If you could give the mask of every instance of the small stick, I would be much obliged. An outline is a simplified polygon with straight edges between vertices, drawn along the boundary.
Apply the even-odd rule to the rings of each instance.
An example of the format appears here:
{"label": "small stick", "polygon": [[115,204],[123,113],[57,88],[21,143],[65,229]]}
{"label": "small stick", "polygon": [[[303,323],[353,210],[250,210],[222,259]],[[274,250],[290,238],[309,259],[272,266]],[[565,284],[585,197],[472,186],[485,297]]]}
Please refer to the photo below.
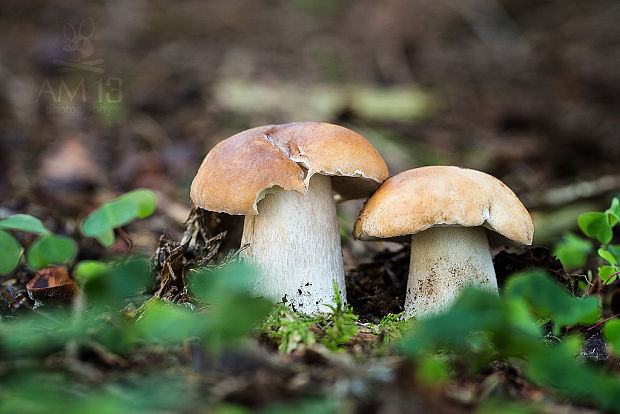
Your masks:
{"label": "small stick", "polygon": [[589,331],[611,320],[620,316],[620,312],[619,314],[614,315],[602,321],[587,329],[586,331]]}
{"label": "small stick", "polygon": [[132,253],[134,246],[133,242],[129,235],[120,227],[116,229],[118,230],[117,231],[122,240],[126,243],[127,247],[127,250],[125,251],[125,255],[129,255]]}
{"label": "small stick", "polygon": [[620,271],[609,276],[608,278],[603,284],[597,291],[595,294],[596,295],[597,295],[601,292],[603,288],[607,286],[612,278],[620,274]]}

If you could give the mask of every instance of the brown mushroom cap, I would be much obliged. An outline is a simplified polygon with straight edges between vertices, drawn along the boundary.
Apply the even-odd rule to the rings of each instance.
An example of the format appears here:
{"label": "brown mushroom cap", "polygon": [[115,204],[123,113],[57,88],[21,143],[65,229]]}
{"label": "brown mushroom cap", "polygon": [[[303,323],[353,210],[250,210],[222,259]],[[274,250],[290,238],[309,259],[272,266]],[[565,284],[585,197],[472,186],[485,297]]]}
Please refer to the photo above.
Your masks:
{"label": "brown mushroom cap", "polygon": [[356,221],[353,233],[356,238],[370,237],[389,238],[415,234],[434,226],[444,226],[457,225],[467,227],[483,226],[498,233],[511,241],[528,245],[532,243],[533,233],[533,222],[528,212],[514,193],[503,183],[495,177],[479,171],[451,166],[428,166],[405,171],[387,180],[368,201]]}
{"label": "brown mushroom cap", "polygon": [[333,189],[344,199],[362,198],[371,194],[388,175],[387,166],[379,154],[365,138],[347,128],[332,124],[315,122],[297,122],[287,124],[261,126],[244,131],[218,143],[205,157],[191,186],[191,198],[195,205],[207,210],[242,215],[258,215],[256,205],[265,189],[275,186],[305,194],[311,177],[316,173],[331,176]]}

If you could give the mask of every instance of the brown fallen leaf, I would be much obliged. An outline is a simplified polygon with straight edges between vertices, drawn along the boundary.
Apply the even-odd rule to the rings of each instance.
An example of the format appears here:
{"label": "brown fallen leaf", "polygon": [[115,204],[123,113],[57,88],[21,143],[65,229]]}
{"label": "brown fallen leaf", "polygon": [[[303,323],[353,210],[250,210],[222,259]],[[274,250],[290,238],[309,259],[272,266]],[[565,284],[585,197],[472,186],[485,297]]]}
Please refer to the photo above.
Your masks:
{"label": "brown fallen leaf", "polygon": [[70,277],[65,267],[61,266],[51,266],[37,272],[34,278],[27,283],[26,287],[30,297],[34,300],[36,306],[48,304],[70,304],[79,290],[78,286]]}

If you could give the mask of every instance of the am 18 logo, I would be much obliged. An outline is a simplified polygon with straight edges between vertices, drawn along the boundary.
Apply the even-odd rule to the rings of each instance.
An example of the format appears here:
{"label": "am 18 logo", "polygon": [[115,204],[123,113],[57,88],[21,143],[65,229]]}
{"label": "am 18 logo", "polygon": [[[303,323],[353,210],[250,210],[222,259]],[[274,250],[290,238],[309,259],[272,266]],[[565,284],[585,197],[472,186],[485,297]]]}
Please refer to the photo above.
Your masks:
{"label": "am 18 logo", "polygon": [[[95,103],[99,106],[104,104],[121,102],[123,98],[123,79],[116,77],[98,77],[93,80],[93,74],[102,74],[106,72],[103,66],[104,60],[100,58],[93,58],[95,51],[93,40],[95,32],[95,25],[92,18],[85,18],[77,28],[70,23],[66,23],[63,28],[64,42],[62,49],[67,55],[66,59],[56,59],[52,61],[57,67],[58,73],[67,73],[71,76],[61,76],[57,78],[44,80],[35,99],[36,103],[45,95],[53,104],[67,104],[71,105],[84,104],[88,102]],[[70,111],[74,112],[85,112],[83,111]]]}

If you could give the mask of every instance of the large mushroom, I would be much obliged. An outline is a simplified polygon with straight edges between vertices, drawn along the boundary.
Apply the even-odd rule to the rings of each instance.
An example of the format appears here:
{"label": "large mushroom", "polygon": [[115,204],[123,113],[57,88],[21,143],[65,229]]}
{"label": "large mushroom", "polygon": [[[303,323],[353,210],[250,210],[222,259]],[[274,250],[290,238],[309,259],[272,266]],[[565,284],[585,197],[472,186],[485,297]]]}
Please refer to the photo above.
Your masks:
{"label": "large mushroom", "polygon": [[346,297],[343,263],[334,194],[343,200],[367,197],[388,177],[388,171],[385,163],[373,146],[362,136],[344,127],[319,122],[299,122],[287,124],[263,126],[247,130],[218,143],[206,156],[191,186],[191,197],[195,205],[207,210],[245,216],[242,240],[242,256],[263,270],[251,289],[252,294],[284,302],[295,310],[309,314],[329,310],[324,305],[333,303],[335,281],[343,298]]}
{"label": "large mushroom", "polygon": [[425,318],[439,313],[447,309],[465,288],[472,286],[497,293],[497,283],[488,242],[531,245],[533,234],[533,224],[530,215],[514,193],[500,180],[483,172],[451,166],[431,166],[408,170],[388,179],[368,201],[354,225],[354,238],[387,238],[398,240],[411,235],[411,254],[404,314],[405,318]]}

